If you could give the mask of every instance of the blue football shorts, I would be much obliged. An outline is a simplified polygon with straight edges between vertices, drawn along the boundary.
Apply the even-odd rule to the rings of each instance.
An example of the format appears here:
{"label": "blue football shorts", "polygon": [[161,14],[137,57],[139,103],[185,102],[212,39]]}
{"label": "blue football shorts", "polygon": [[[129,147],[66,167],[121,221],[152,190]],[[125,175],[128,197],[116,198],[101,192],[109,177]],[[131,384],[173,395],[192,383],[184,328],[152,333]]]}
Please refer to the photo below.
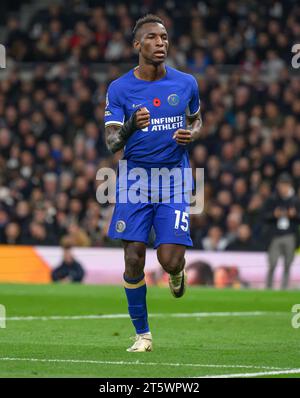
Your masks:
{"label": "blue football shorts", "polygon": [[170,189],[170,194],[166,200],[160,187],[159,193],[155,202],[152,200],[148,190],[140,193],[144,200],[135,204],[127,200],[127,203],[121,203],[120,196],[119,180],[117,178],[117,183],[116,202],[108,234],[111,239],[118,239],[148,243],[151,228],[153,227],[156,235],[154,246],[156,248],[162,244],[178,244],[188,246],[193,246],[190,234],[189,202],[187,201],[187,197],[183,192],[183,187],[180,194],[182,199],[178,201],[178,196],[174,195],[174,187]]}

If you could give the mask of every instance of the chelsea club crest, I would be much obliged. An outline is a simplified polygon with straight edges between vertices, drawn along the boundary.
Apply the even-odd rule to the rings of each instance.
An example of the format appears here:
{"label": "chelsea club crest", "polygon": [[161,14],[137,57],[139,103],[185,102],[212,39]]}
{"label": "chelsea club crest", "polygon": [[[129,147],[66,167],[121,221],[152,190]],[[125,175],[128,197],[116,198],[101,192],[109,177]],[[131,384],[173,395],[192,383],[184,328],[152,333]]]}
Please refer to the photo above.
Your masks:
{"label": "chelsea club crest", "polygon": [[176,94],[172,94],[168,96],[168,101],[169,105],[174,106],[178,105],[179,101],[179,96]]}
{"label": "chelsea club crest", "polygon": [[126,223],[122,220],[118,220],[120,221],[117,221],[116,226],[116,231],[120,233],[124,231],[126,227]]}

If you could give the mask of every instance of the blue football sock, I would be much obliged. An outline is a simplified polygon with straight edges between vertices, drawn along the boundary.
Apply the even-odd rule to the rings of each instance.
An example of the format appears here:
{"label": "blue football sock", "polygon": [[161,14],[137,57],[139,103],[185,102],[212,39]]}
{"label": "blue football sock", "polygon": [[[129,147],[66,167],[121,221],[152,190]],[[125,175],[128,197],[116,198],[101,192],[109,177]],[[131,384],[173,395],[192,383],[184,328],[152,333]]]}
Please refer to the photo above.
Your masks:
{"label": "blue football sock", "polygon": [[136,279],[130,279],[124,276],[124,286],[127,298],[128,304],[128,309],[131,320],[135,328],[137,334],[141,334],[149,332],[148,318],[146,300],[146,294],[147,290],[143,272],[143,274],[138,278]]}

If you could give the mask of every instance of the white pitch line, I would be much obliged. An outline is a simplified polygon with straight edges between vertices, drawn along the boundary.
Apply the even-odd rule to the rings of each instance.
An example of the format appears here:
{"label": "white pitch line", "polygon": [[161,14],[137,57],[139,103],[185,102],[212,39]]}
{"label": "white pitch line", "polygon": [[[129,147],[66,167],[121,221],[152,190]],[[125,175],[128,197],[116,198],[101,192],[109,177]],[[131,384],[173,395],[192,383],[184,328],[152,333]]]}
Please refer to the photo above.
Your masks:
{"label": "white pitch line", "polygon": [[181,363],[161,363],[153,362],[127,361],[105,361],[97,360],[63,359],[34,358],[3,357],[0,357],[0,361],[21,361],[30,362],[69,363],[86,363],[91,364],[114,365],[127,365],[150,366],[159,366],[182,367],[190,367],[213,368],[234,368],[257,369],[266,369],[270,370],[272,369],[277,370],[282,368],[266,366],[244,365],[231,365],[209,364]]}
{"label": "white pitch line", "polygon": [[245,378],[249,377],[268,376],[274,375],[293,374],[299,374],[300,372],[300,368],[296,368],[298,369],[293,369],[283,370],[285,369],[279,370],[269,371],[265,372],[249,373],[230,374],[220,375],[213,375],[201,376],[198,378],[241,378],[245,377]]}
{"label": "white pitch line", "polygon": [[[155,313],[149,314],[149,317],[154,318],[158,317],[185,318],[195,318],[218,317],[231,317],[264,316],[276,316],[286,314],[283,312],[270,312],[254,311],[252,312],[212,312],[180,313]],[[65,320],[98,319],[118,319],[129,318],[129,314],[109,314],[97,315],[71,315],[35,316],[14,316],[3,318],[0,317],[0,322],[1,320],[14,321],[23,321],[46,320]]]}

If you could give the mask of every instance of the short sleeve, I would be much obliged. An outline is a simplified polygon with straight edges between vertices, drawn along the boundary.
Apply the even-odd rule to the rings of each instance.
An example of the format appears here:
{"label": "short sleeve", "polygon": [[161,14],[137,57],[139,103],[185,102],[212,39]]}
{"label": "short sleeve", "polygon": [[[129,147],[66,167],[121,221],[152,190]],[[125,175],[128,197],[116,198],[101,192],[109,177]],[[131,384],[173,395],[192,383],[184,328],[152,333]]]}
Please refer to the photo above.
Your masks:
{"label": "short sleeve", "polygon": [[120,92],[118,95],[115,85],[111,83],[108,88],[108,90],[106,96],[106,101],[105,114],[104,116],[105,126],[111,125],[109,124],[123,125],[124,121],[124,112],[123,107],[119,100],[120,96]]}
{"label": "short sleeve", "polygon": [[196,80],[192,75],[191,86],[191,94],[190,101],[189,101],[186,114],[189,116],[192,116],[196,114],[200,109],[200,103],[199,90],[198,85]]}

